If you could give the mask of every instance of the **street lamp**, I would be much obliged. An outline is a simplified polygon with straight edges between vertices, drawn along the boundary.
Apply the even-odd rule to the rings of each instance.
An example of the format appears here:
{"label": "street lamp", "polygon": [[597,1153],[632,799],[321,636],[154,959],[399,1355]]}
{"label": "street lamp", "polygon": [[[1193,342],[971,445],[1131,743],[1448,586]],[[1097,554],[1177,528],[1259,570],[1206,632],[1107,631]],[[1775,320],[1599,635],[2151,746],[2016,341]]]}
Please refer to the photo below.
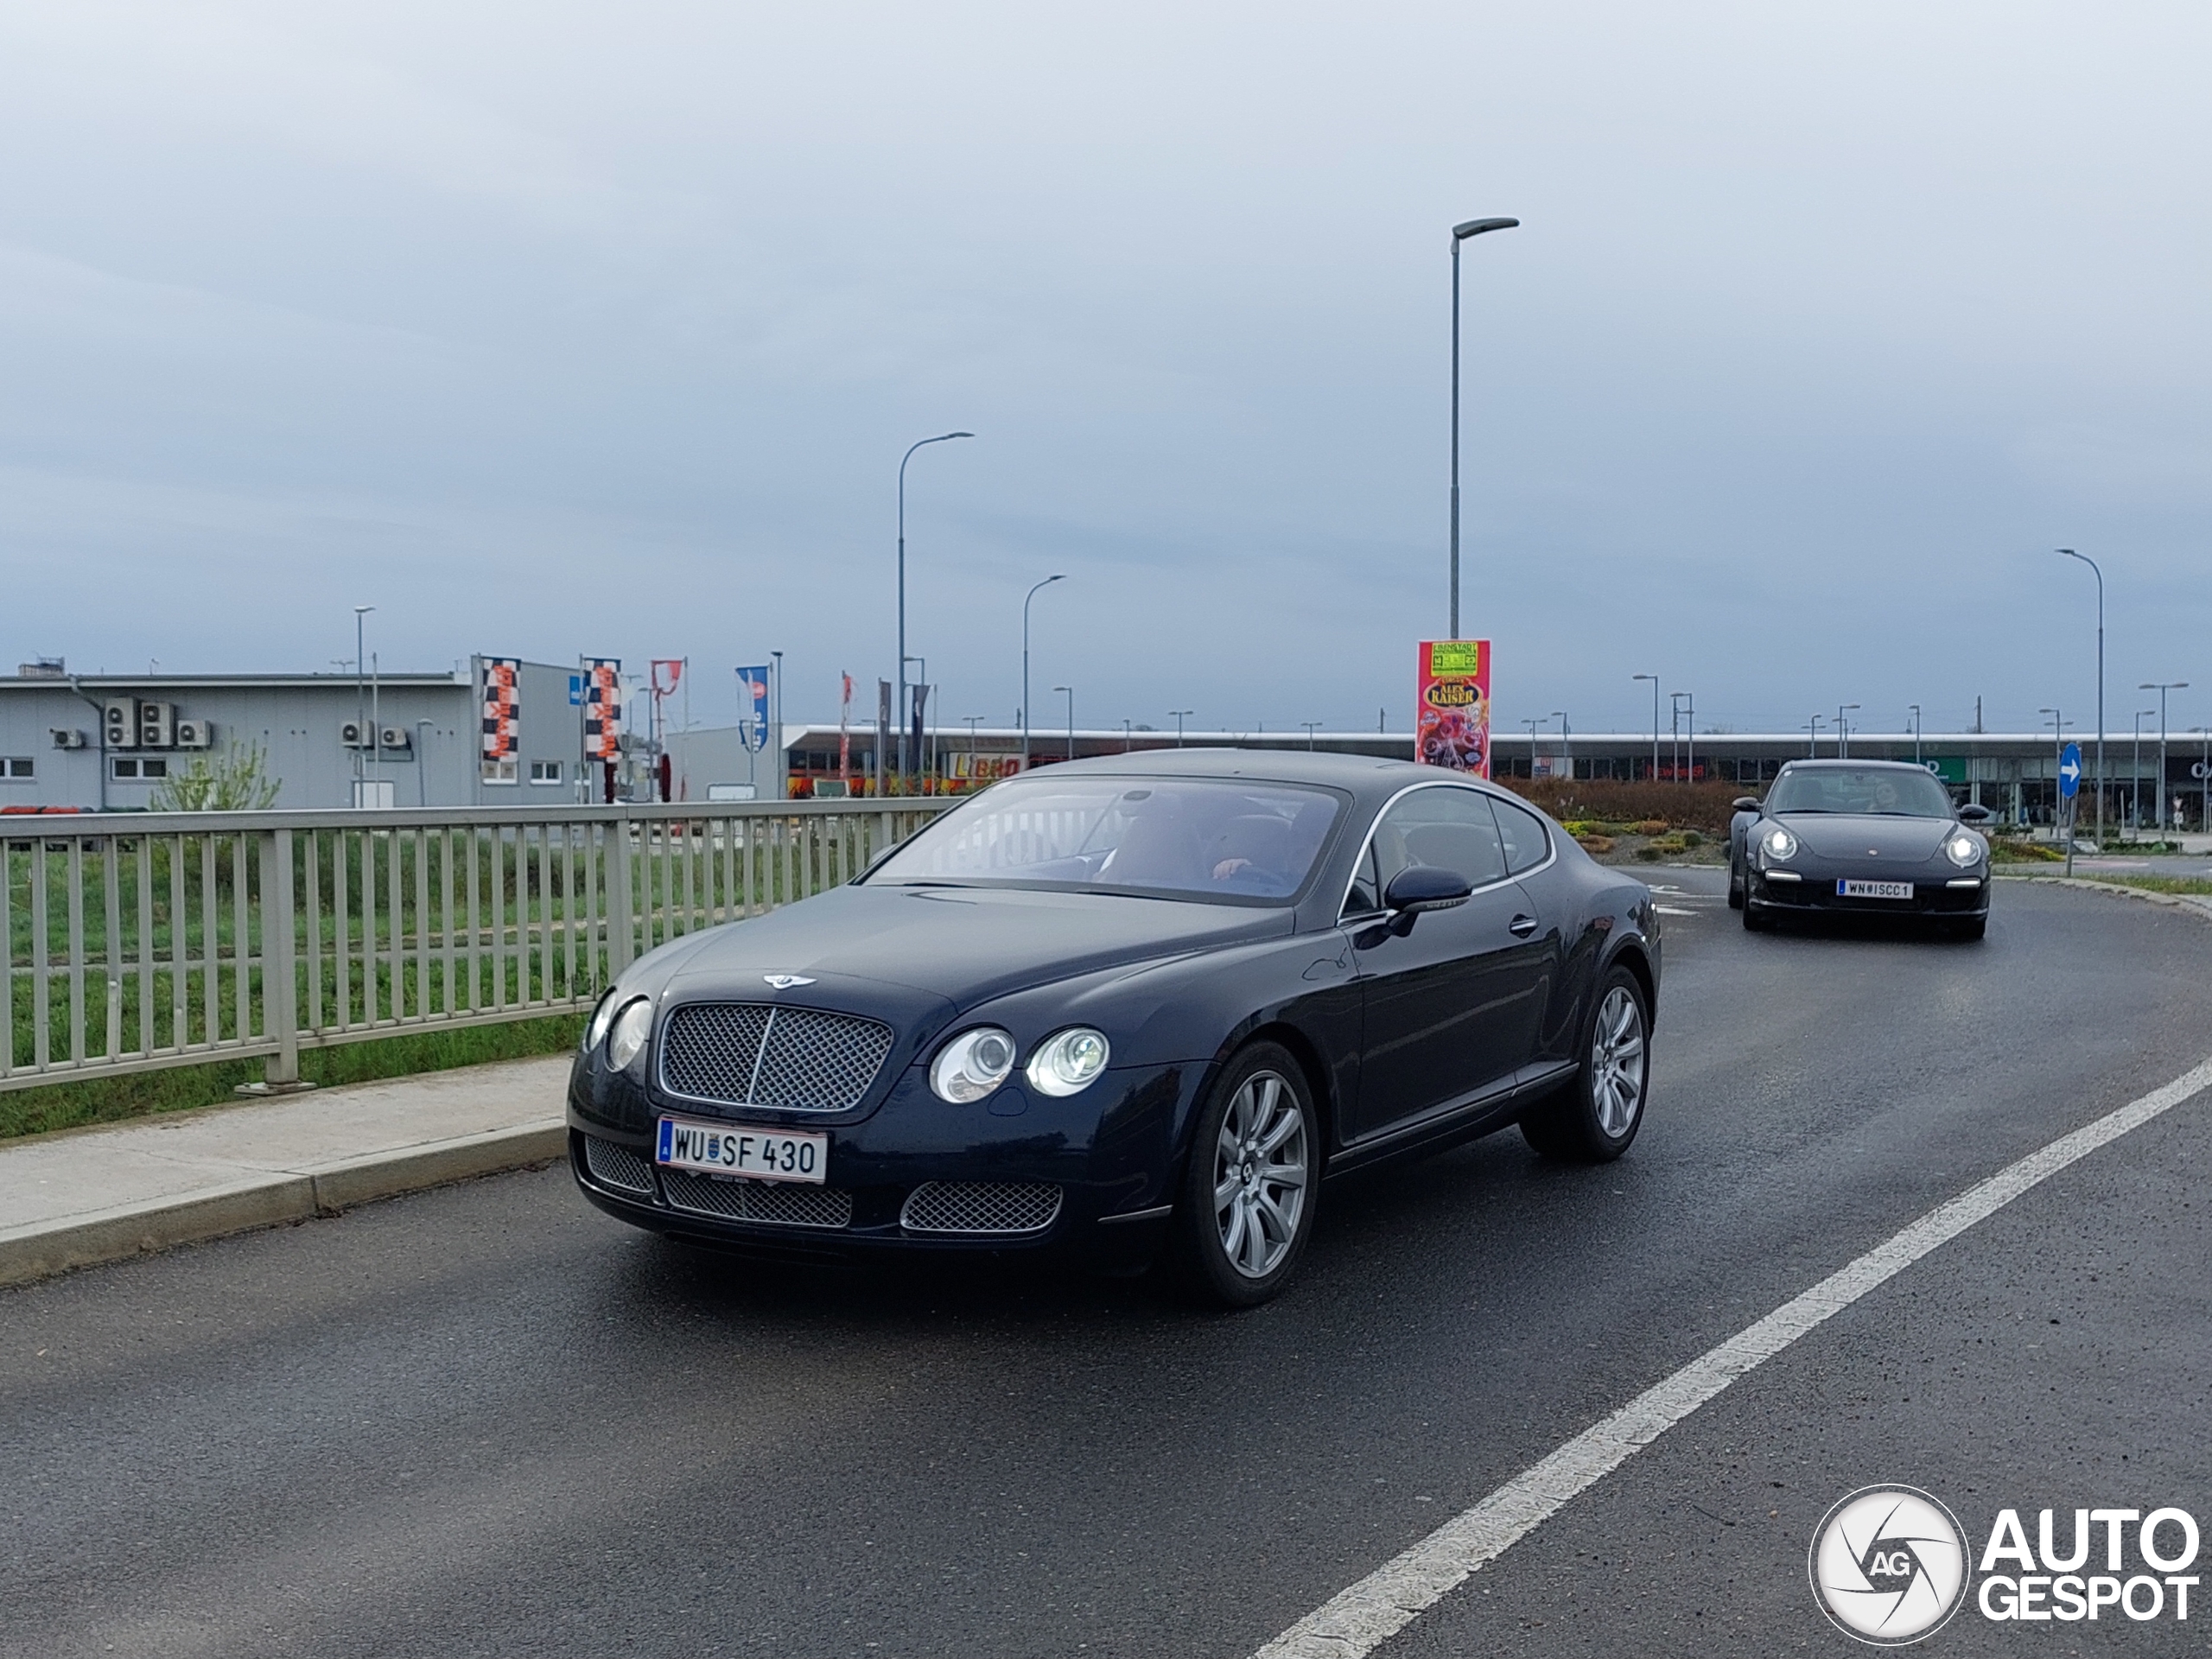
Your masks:
{"label": "street lamp", "polygon": [[1072,687],[1062,685],[1052,688],[1055,692],[1065,694],[1067,700],[1067,759],[1071,761],[1076,758],[1075,747],[1075,728],[1072,701]]}
{"label": "street lamp", "polygon": [[1838,742],[1838,759],[1847,758],[1848,728],[1846,719],[1847,712],[1858,711],[1861,706],[1857,704],[1840,704],[1836,726]]}
{"label": "street lamp", "polygon": [[1535,762],[1536,749],[1535,737],[1538,728],[1544,722],[1542,717],[1522,717],[1520,721],[1529,728],[1529,753],[1530,760],[1529,773],[1532,779],[1536,775]]}
{"label": "street lamp", "polygon": [[1030,653],[1030,605],[1042,588],[1065,579],[1065,573],[1051,575],[1033,586],[1025,598],[1023,611],[1022,688],[1020,715],[1021,731],[1021,767],[1026,771],[1028,767],[1030,757],[1029,729],[1030,693],[1029,672]]}
{"label": "street lamp", "polygon": [[2104,691],[2104,609],[2101,571],[2094,561],[2072,549],[2056,549],[2056,552],[2088,565],[2095,575],[2097,589],[2097,654],[2098,673],[2097,703],[2097,774],[2096,837],[2101,845],[2102,841],[2103,797],[2106,783]]}
{"label": "street lamp", "polygon": [[2052,810],[2055,831],[2059,822],[2062,797],[2058,792],[2063,781],[2058,769],[2063,766],[2065,724],[2059,707],[2038,709],[2038,714],[2050,716],[2055,730],[2054,757],[2054,794]]}
{"label": "street lamp", "polygon": [[1167,711],[1177,720],[1176,733],[1176,745],[1179,749],[1184,747],[1184,727],[1183,722],[1185,716],[1194,714],[1195,709],[1177,709]]}
{"label": "street lamp", "polygon": [[909,448],[899,464],[898,485],[898,650],[900,660],[897,716],[899,721],[899,766],[902,778],[908,773],[907,722],[910,717],[906,706],[907,685],[905,678],[906,645],[906,598],[904,510],[904,482],[907,462],[918,449],[930,444],[974,437],[974,434],[965,431],[955,431],[918,441]]}
{"label": "street lamp", "polygon": [[1679,691],[1669,694],[1669,714],[1670,740],[1669,751],[1670,768],[1674,779],[1678,782],[1682,780],[1681,763],[1681,700],[1686,693]]}
{"label": "street lamp", "polygon": [[2160,736],[2157,793],[2154,798],[2163,836],[2166,815],[2165,796],[2167,761],[2167,692],[2174,689],[2187,689],[2189,682],[2170,682],[2166,683],[2142,683],[2138,689],[2158,690],[2160,695],[2159,716]]}
{"label": "street lamp", "polygon": [[1916,766],[1923,764],[1921,729],[1922,726],[1922,705],[1913,704],[1909,706],[1912,719],[1912,728],[1915,745],[1914,758]]}
{"label": "street lamp", "polygon": [[1571,731],[1566,710],[1550,711],[1549,718],[1557,718],[1560,722],[1562,740],[1562,758],[1565,766],[1567,778],[1571,781],[1574,777],[1572,761],[1571,741]]}
{"label": "street lamp", "polygon": [[1808,731],[1810,737],[1808,750],[1808,758],[1817,758],[1817,738],[1819,727],[1823,721],[1823,716],[1816,713],[1809,718]]}
{"label": "street lamp", "polygon": [[[1678,738],[1686,732],[1687,739],[1679,764],[1677,781],[1690,782],[1694,775],[1694,693],[1693,690],[1669,694],[1670,698],[1683,700],[1674,704]],[[1684,702],[1687,706],[1687,726],[1684,725]]]}
{"label": "street lamp", "polygon": [[2202,750],[2198,768],[2198,775],[2202,785],[2202,796],[2200,810],[2200,832],[2212,833],[2212,728],[2201,727],[2191,729],[2202,739]]}
{"label": "street lamp", "polygon": [[2139,835],[2140,821],[2140,726],[2142,719],[2158,711],[2152,709],[2133,711],[2133,756],[2131,773],[2131,815],[2134,831]]}
{"label": "street lamp", "polygon": [[1311,721],[1299,722],[1308,731],[1308,748],[1311,753],[1314,748],[1314,732],[1321,722]]}
{"label": "street lamp", "polygon": [[1654,782],[1657,780],[1659,771],[1659,706],[1661,690],[1659,674],[1635,674],[1632,680],[1639,682],[1648,680],[1652,683],[1654,703],[1652,776]]}
{"label": "street lamp", "polygon": [[1464,240],[1485,233],[1516,227],[1521,222],[1514,218],[1493,217],[1465,221],[1452,228],[1452,295],[1450,594],[1450,639],[1460,638],[1459,609],[1459,391],[1460,372],[1460,245]]}
{"label": "street lamp", "polygon": [[414,723],[416,736],[416,760],[418,781],[418,806],[427,807],[427,741],[426,729],[433,725],[434,721],[428,718],[418,718]]}

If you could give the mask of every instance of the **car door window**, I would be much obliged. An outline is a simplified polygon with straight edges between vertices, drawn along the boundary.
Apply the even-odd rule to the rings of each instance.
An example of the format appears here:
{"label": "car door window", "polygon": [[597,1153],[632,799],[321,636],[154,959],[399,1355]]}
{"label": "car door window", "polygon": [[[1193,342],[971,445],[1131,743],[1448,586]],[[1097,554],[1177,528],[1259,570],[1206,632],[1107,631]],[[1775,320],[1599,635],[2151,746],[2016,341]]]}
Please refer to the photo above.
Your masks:
{"label": "car door window", "polygon": [[1492,797],[1490,800],[1501,836],[1507,870],[1516,876],[1544,862],[1550,854],[1548,833],[1542,821],[1534,813],[1513,803]]}
{"label": "car door window", "polygon": [[1363,849],[1349,887],[1341,914],[1345,917],[1373,914],[1382,908],[1380,897],[1381,890],[1376,880],[1376,847],[1371,840]]}
{"label": "car door window", "polygon": [[1377,824],[1372,846],[1377,894],[1387,894],[1389,884],[1402,870],[1418,866],[1450,870],[1477,888],[1501,880],[1508,874],[1503,846],[1486,797],[1473,790],[1449,785],[1414,789],[1391,804]]}

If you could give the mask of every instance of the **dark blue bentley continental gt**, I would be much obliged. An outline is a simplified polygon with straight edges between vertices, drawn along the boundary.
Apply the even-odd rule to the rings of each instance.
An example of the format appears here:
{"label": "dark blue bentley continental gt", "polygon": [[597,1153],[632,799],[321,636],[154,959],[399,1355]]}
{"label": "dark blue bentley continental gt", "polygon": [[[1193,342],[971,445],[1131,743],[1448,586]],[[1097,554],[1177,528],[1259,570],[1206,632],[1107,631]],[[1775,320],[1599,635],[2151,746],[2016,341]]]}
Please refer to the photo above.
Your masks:
{"label": "dark blue bentley continental gt", "polygon": [[1598,866],[1552,823],[1506,791],[1428,767],[1362,758],[1183,749],[1062,764],[995,785],[947,813],[843,887],[763,917],[684,938],[639,960],[597,1007],[572,1071],[568,1115],[574,1176],[589,1200],[624,1221],[701,1241],[819,1254],[1058,1249],[1110,1266],[1166,1257],[1193,1290],[1226,1305],[1258,1304],[1287,1283],[1313,1230],[1324,1179],[1516,1123],[1541,1154],[1592,1161],[1619,1157],[1642,1123],[1661,957],[1656,910],[1645,886]]}

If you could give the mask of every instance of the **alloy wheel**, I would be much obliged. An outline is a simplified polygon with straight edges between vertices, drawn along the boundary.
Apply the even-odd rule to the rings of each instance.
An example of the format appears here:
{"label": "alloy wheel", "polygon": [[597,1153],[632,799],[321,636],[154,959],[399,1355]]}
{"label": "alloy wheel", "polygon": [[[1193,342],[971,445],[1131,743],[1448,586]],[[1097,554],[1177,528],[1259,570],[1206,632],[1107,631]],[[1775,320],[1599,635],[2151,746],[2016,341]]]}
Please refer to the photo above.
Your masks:
{"label": "alloy wheel", "polygon": [[1259,1071],[1245,1081],[1231,1102],[1217,1139],[1213,1175],[1213,1200],[1222,1251],[1231,1266],[1245,1279],[1264,1279],[1282,1262],[1295,1241],[1306,1201],[1310,1166],[1305,1119],[1288,1081],[1272,1071]]}
{"label": "alloy wheel", "polygon": [[1592,1103],[1602,1131],[1616,1140],[1634,1126],[1644,1085],[1646,1050],[1641,1007],[1632,993],[1624,985],[1615,984],[1605,995],[1596,1020],[1591,1066]]}

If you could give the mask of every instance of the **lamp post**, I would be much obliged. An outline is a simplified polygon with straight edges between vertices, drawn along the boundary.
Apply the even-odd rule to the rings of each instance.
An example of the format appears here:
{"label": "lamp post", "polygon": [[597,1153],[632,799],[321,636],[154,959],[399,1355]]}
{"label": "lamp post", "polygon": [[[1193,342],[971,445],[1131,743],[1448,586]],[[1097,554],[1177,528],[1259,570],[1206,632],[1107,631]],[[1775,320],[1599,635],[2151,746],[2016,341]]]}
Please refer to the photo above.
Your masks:
{"label": "lamp post", "polygon": [[2202,793],[2200,810],[2200,833],[2212,833],[2212,728],[2192,728],[2202,740],[2202,751],[2200,760],[2198,774],[2202,785]]}
{"label": "lamp post", "polygon": [[1026,595],[1023,609],[1022,690],[1020,715],[1021,733],[1021,766],[1024,772],[1028,768],[1030,755],[1030,688],[1029,675],[1030,656],[1030,606],[1038,592],[1045,587],[1065,579],[1064,573],[1051,575],[1033,586]]}
{"label": "lamp post", "polygon": [[1659,706],[1661,690],[1659,674],[1635,674],[1632,680],[1639,682],[1648,680],[1652,683],[1654,705],[1652,766],[1652,776],[1654,782],[1657,780],[1659,767]]}
{"label": "lamp post", "polygon": [[1847,712],[1858,711],[1861,706],[1857,704],[1840,704],[1836,726],[1838,742],[1838,759],[1847,758],[1848,728],[1846,718]]}
{"label": "lamp post", "polygon": [[1124,751],[1125,754],[1131,752],[1133,746],[1133,721],[1126,716],[1123,721],[1125,732]]}
{"label": "lamp post", "polygon": [[1063,685],[1053,687],[1054,692],[1065,694],[1067,700],[1066,709],[1067,726],[1067,759],[1071,761],[1076,758],[1075,747],[1075,724],[1073,716],[1072,688]]}
{"label": "lamp post", "polygon": [[1535,765],[1536,748],[1535,740],[1537,729],[1543,722],[1542,717],[1522,717],[1520,721],[1529,728],[1529,752],[1530,762],[1529,773],[1532,779],[1536,775]]}
{"label": "lamp post", "polygon": [[1516,227],[1521,221],[1514,218],[1493,217],[1465,221],[1453,226],[1452,233],[1452,296],[1450,568],[1449,637],[1455,640],[1460,637],[1459,467],[1460,296],[1460,243],[1475,236]]}
{"label": "lamp post", "polygon": [[1185,716],[1195,713],[1195,709],[1177,709],[1167,711],[1177,720],[1176,734],[1176,747],[1179,749],[1184,747],[1184,728],[1183,721]]}
{"label": "lamp post", "polygon": [[2071,549],[2056,549],[2056,552],[2088,565],[2096,579],[2097,594],[2097,766],[2096,839],[2102,843],[2103,797],[2106,785],[2104,693],[2104,609],[2101,570],[2094,560]]}
{"label": "lamp post", "polygon": [[[371,605],[357,605],[353,607],[357,625],[357,649],[353,664],[356,669],[357,688],[357,737],[364,734],[369,725],[365,684],[367,659],[365,649],[365,616],[377,607]],[[353,804],[357,808],[365,804],[361,786],[364,777],[362,747],[357,743],[354,753],[353,771],[355,785]]]}
{"label": "lamp post", "polygon": [[1308,752],[1313,752],[1315,747],[1314,739],[1315,730],[1321,722],[1312,721],[1300,722],[1308,733]]}
{"label": "lamp post", "polygon": [[2160,696],[2159,714],[2159,753],[2158,771],[2158,788],[2154,799],[2163,837],[2167,813],[2165,793],[2167,763],[2167,692],[2174,689],[2187,689],[2189,682],[2169,682],[2165,683],[2143,683],[2138,689],[2158,690]]}
{"label": "lamp post", "polygon": [[2061,780],[2058,769],[2063,763],[2065,724],[2059,707],[2038,709],[2038,715],[2050,716],[2055,730],[2054,755],[2054,794],[2052,810],[2054,829],[2059,824],[2062,798],[2058,791]]}
{"label": "lamp post", "polygon": [[2158,711],[2152,709],[2135,710],[2133,718],[2133,755],[2131,772],[2131,817],[2133,820],[2131,840],[2140,835],[2140,726],[2143,718]]}
{"label": "lamp post", "polygon": [[1912,728],[1914,739],[1914,760],[1916,766],[1923,764],[1921,729],[1922,724],[1922,712],[1921,704],[1908,705],[1912,719]]}
{"label": "lamp post", "polygon": [[1678,691],[1669,694],[1670,734],[1670,766],[1676,782],[1683,781],[1681,760],[1681,699],[1688,694]]}
{"label": "lamp post", "polygon": [[903,778],[909,772],[907,724],[911,715],[907,708],[907,683],[904,677],[906,654],[904,505],[904,482],[907,462],[917,450],[930,444],[974,437],[971,432],[954,431],[916,442],[902,457],[898,477],[898,650],[900,661],[898,700],[895,709],[899,724],[899,768]]}
{"label": "lamp post", "polygon": [[1810,716],[1808,723],[1808,732],[1810,735],[1808,749],[1808,758],[1817,758],[1817,737],[1819,726],[1823,722],[1823,716],[1818,714]]}
{"label": "lamp post", "polygon": [[1557,719],[1560,723],[1562,740],[1562,759],[1566,770],[1566,776],[1571,782],[1573,778],[1571,746],[1571,731],[1566,710],[1551,711],[1548,717]]}
{"label": "lamp post", "polygon": [[418,781],[418,807],[427,807],[427,740],[426,730],[435,723],[429,718],[418,718],[414,723],[416,736],[416,760]]}

